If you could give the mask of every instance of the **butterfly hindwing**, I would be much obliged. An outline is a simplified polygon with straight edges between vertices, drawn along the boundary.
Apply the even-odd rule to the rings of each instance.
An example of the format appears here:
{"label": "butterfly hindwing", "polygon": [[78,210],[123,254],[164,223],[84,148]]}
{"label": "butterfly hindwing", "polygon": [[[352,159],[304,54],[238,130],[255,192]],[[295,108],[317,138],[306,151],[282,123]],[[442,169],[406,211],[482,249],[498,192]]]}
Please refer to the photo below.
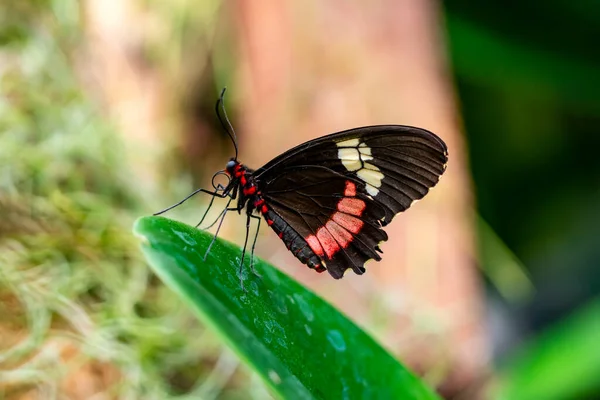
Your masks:
{"label": "butterfly hindwing", "polygon": [[364,272],[364,263],[370,259],[380,260],[378,243],[388,239],[382,227],[388,224],[396,214],[405,210],[415,201],[423,197],[437,182],[444,171],[447,158],[447,147],[437,136],[426,130],[403,126],[375,126],[346,131],[330,135],[299,145],[276,158],[253,173],[267,204],[304,238],[312,249],[321,259],[332,276],[339,279],[347,268],[352,268],[358,275]]}
{"label": "butterfly hindwing", "polygon": [[382,229],[379,220],[385,216],[385,209],[368,197],[356,190],[356,182],[329,169],[318,166],[307,166],[288,171],[270,182],[269,190],[263,193],[264,198],[270,208],[285,220],[309,245],[314,252],[321,258],[330,274],[337,279],[341,278],[346,269],[351,268],[358,274],[364,273],[364,263],[370,259],[380,260],[378,252],[380,242],[387,240],[387,235]]}

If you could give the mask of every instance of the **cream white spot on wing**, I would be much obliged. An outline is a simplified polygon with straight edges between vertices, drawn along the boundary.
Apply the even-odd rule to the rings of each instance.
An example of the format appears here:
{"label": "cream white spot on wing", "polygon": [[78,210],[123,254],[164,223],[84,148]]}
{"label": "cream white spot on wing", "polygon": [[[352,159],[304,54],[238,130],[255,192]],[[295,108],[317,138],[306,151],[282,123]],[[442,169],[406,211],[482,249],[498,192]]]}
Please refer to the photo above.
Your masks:
{"label": "cream white spot on wing", "polygon": [[359,139],[357,138],[353,138],[355,139],[350,139],[345,141],[339,142],[337,144],[338,147],[355,147],[359,145]]}
{"label": "cream white spot on wing", "polygon": [[378,167],[372,164],[368,163],[364,163],[364,169],[368,169],[377,172],[381,175],[381,179],[383,179],[383,175],[380,171],[379,173],[380,170]]}
{"label": "cream white spot on wing", "polygon": [[384,176],[377,167],[368,163],[365,163],[365,168],[360,169],[357,173],[358,177],[362,180],[367,184],[366,189],[369,194],[375,196],[380,192],[377,188],[381,187]]}
{"label": "cream white spot on wing", "polygon": [[354,148],[340,148],[338,151],[338,157],[341,161],[345,168],[350,171],[355,171],[361,169],[362,165],[361,161],[361,157],[358,150]]}
{"label": "cream white spot on wing", "polygon": [[344,166],[348,171],[355,172],[360,179],[365,183],[367,193],[372,196],[376,196],[379,192],[379,187],[381,187],[384,176],[378,167],[366,162],[373,159],[371,148],[365,142],[361,143],[358,138],[354,138],[337,143],[338,148],[338,157]]}
{"label": "cream white spot on wing", "polygon": [[369,184],[366,184],[365,187],[368,194],[374,197],[375,196],[379,193],[379,189]]}
{"label": "cream white spot on wing", "polygon": [[361,159],[364,161],[372,160],[373,159],[371,151],[371,148],[366,145],[365,143],[361,143],[357,150],[359,150]]}

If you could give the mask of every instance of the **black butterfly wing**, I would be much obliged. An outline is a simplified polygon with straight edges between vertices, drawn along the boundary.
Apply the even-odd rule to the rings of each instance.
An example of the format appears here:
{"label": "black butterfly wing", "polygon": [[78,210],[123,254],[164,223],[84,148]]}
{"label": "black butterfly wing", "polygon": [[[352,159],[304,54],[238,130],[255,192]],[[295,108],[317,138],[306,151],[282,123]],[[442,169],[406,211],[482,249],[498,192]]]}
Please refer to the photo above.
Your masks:
{"label": "black butterfly wing", "polygon": [[274,159],[254,173],[259,188],[267,204],[304,239],[321,259],[332,276],[337,279],[341,278],[346,269],[351,268],[358,274],[364,273],[364,263],[370,259],[380,260],[378,243],[388,239],[382,227],[388,224],[396,214],[407,209],[413,201],[422,198],[437,182],[444,171],[447,158],[447,149],[443,141],[431,132],[422,129],[404,126],[372,126],[332,134],[300,145]]}
{"label": "black butterfly wing", "polygon": [[361,183],[360,190],[385,206],[386,214],[381,224],[387,225],[396,214],[407,209],[414,200],[421,199],[438,181],[445,169],[448,156],[446,145],[438,136],[426,130],[408,126],[388,125],[358,128],[329,135],[301,144],[277,157],[255,172],[255,176],[268,191],[269,183],[280,175],[301,167],[315,165],[326,167],[338,173],[358,179]]}
{"label": "black butterfly wing", "polygon": [[327,168],[318,166],[308,166],[289,171],[271,182],[269,190],[263,193],[263,197],[270,208],[274,211],[302,237],[319,257],[331,275],[338,280],[347,268],[351,268],[358,274],[364,273],[364,263],[370,259],[379,260],[378,247],[380,242],[387,240],[387,235],[381,228],[379,221],[385,214],[385,209],[365,195],[357,191],[355,182]]}

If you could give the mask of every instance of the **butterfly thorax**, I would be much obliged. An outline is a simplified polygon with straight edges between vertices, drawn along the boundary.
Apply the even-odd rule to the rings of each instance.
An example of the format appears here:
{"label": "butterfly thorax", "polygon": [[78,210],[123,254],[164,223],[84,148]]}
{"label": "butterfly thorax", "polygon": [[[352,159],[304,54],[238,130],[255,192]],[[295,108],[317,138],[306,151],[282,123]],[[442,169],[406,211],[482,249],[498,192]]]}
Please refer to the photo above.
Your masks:
{"label": "butterfly thorax", "polygon": [[238,208],[241,210],[247,203],[247,212],[251,213],[255,210],[264,214],[265,210],[261,212],[264,201],[260,192],[256,181],[253,175],[254,171],[237,161],[232,159],[228,163],[226,167],[226,171],[237,185],[237,193],[235,194],[239,196]]}

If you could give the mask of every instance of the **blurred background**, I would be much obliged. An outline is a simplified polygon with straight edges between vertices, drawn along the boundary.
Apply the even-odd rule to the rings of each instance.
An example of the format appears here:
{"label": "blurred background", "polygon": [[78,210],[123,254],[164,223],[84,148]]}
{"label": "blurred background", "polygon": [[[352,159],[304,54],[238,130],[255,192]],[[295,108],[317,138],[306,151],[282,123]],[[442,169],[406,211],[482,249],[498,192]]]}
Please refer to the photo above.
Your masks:
{"label": "blurred background", "polygon": [[[433,130],[448,143],[451,163],[437,188],[389,226],[384,262],[367,265],[367,274],[336,281],[313,273],[293,258],[270,229],[262,230],[256,252],[334,303],[447,398],[600,399],[600,244],[600,135],[596,132],[600,122],[600,3],[551,0],[543,3],[492,0],[485,2],[414,0],[341,1],[93,0],[22,0],[0,3],[0,399],[206,398],[270,398],[263,384],[148,271],[130,231],[133,221],[176,202],[197,187],[210,187],[210,178],[234,154],[230,141],[218,127],[213,108],[221,87],[228,86],[226,105],[240,142],[240,160],[255,168],[294,145],[335,131],[371,124],[407,124]],[[208,200],[197,197],[168,216],[196,225]],[[222,235],[243,244],[244,218],[231,215]]]}

